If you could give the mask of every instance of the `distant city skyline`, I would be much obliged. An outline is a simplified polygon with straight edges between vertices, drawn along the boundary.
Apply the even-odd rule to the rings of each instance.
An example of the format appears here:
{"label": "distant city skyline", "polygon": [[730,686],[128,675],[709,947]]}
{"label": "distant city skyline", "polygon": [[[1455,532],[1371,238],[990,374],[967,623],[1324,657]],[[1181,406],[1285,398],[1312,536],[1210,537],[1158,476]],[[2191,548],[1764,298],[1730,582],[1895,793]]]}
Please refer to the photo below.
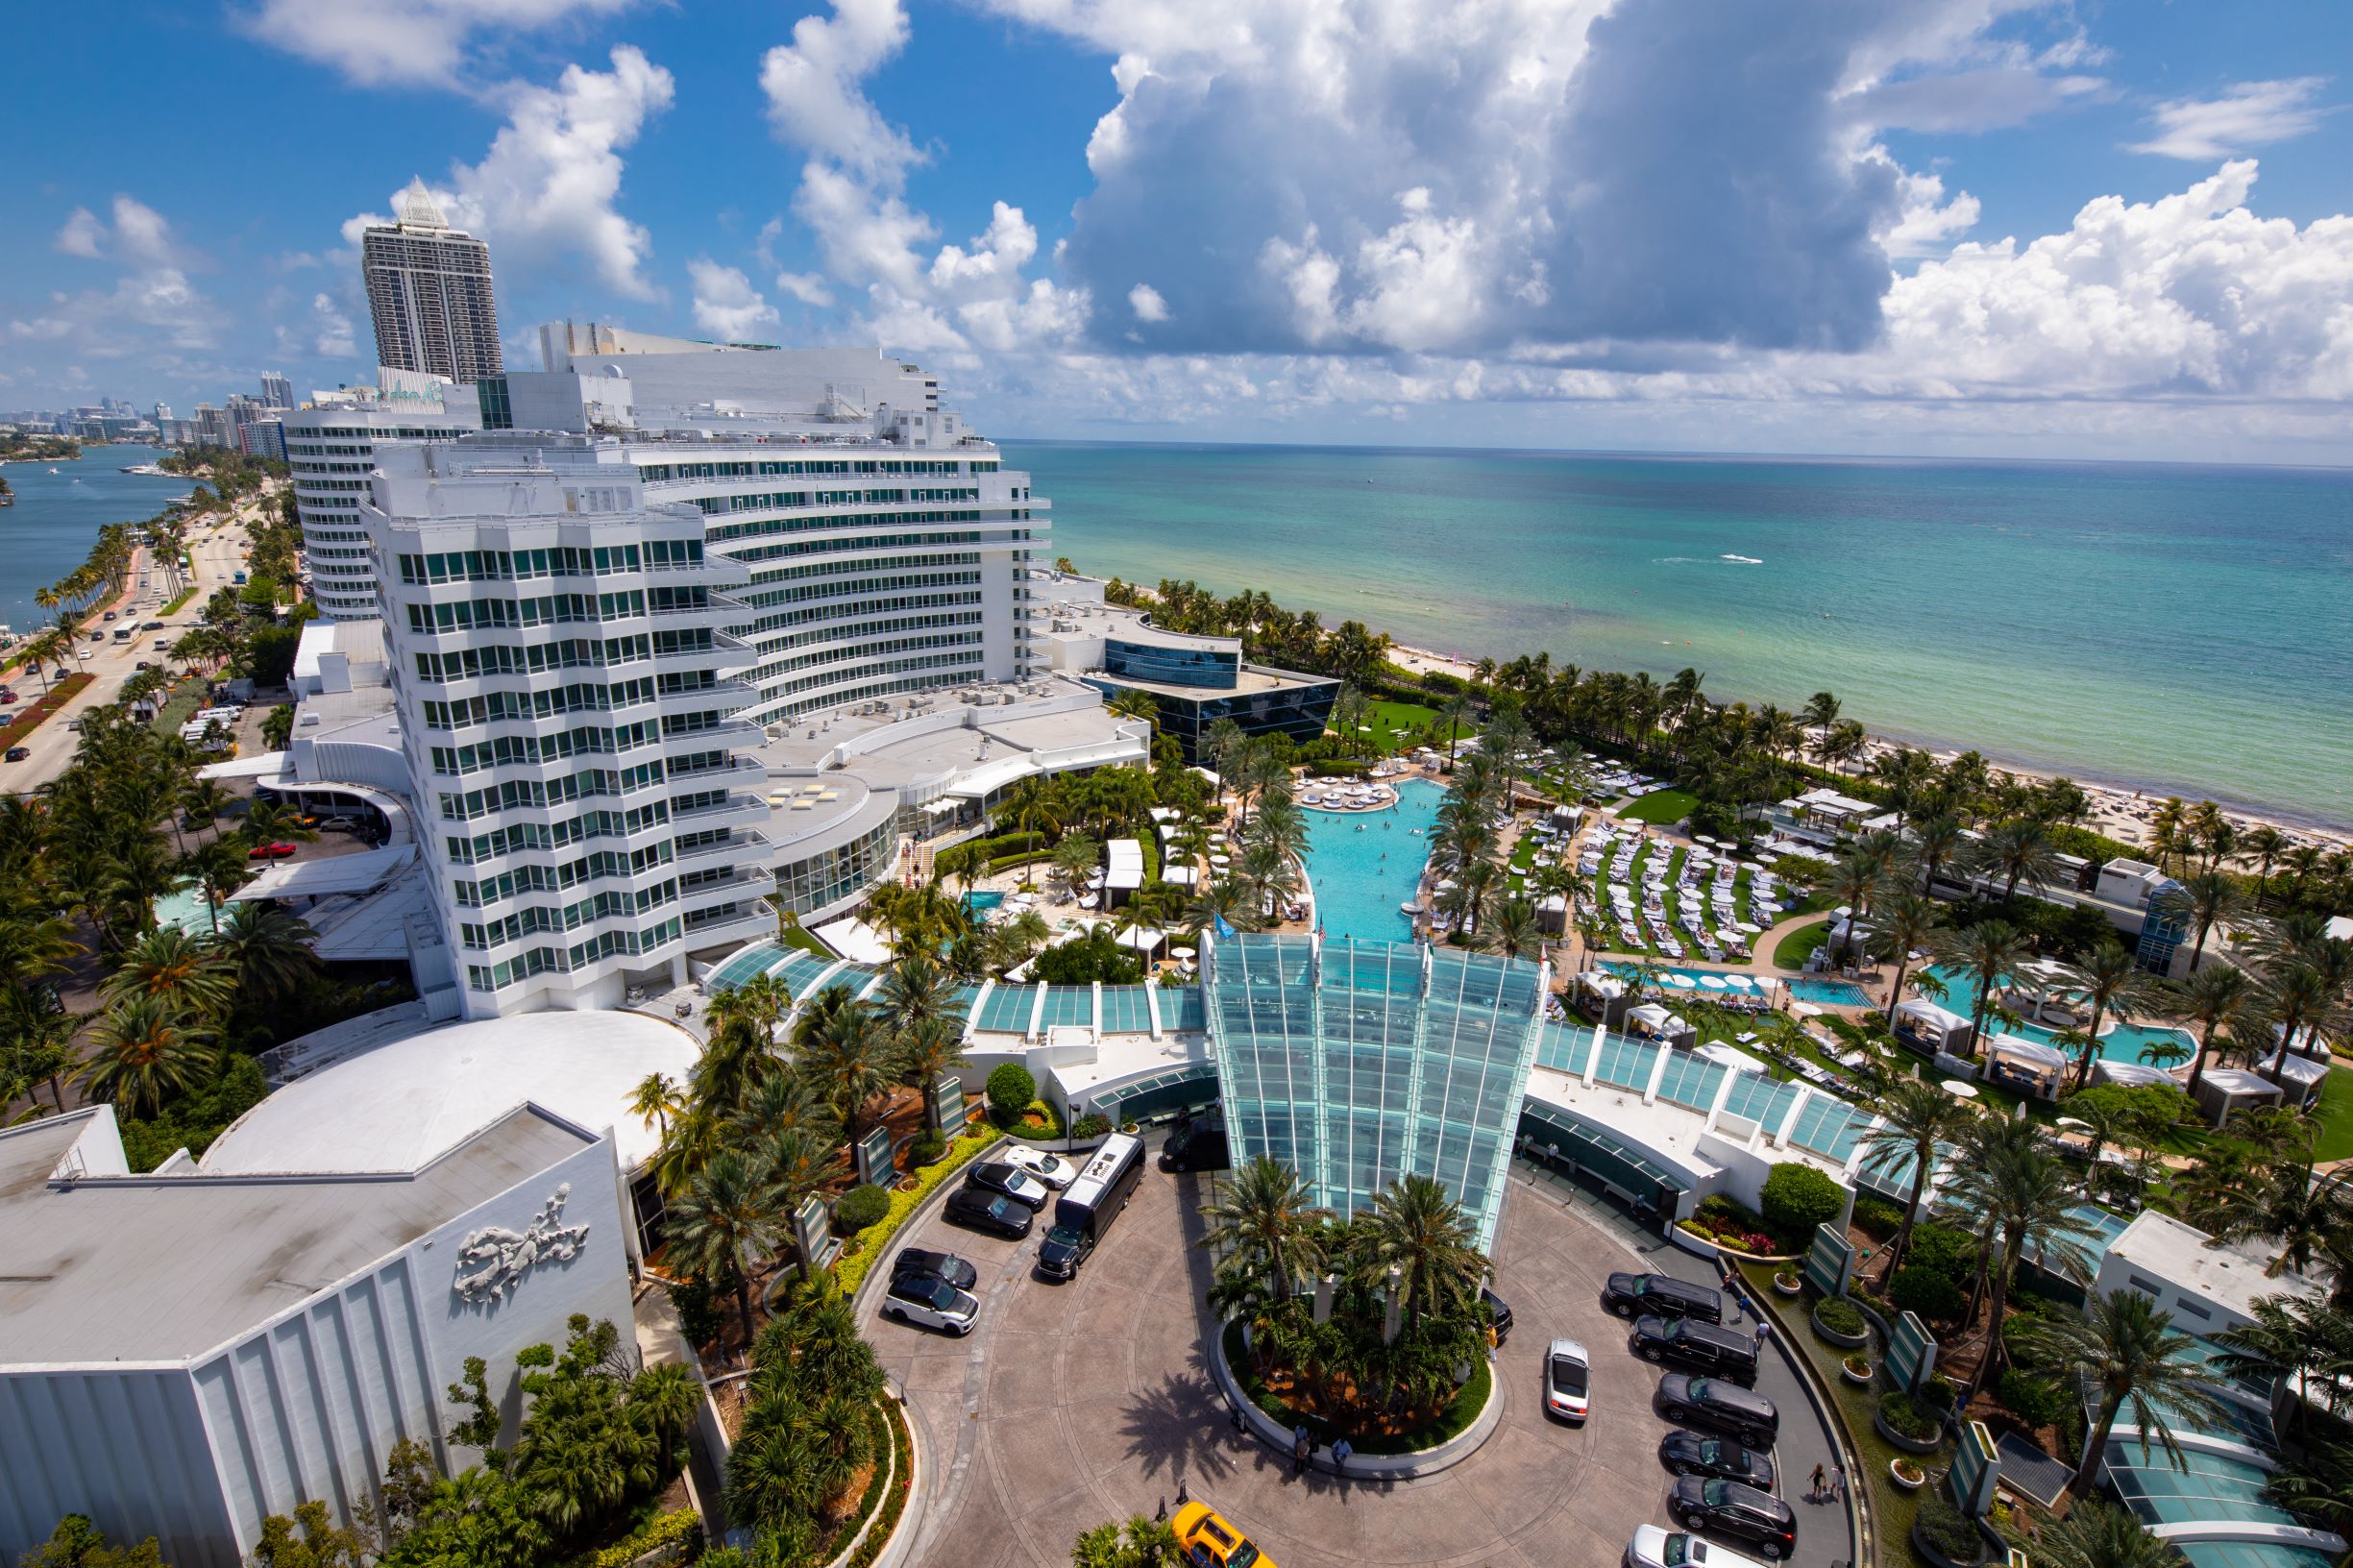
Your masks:
{"label": "distant city skyline", "polygon": [[[1156,0],[1046,9],[1008,0],[910,12],[900,0],[846,0],[770,13],[560,0],[509,16],[431,5],[380,14],[244,0],[196,12],[135,2],[104,34],[68,12],[20,19],[24,86],[0,111],[43,159],[11,173],[11,233],[0,236],[0,405],[210,401],[280,369],[299,391],[369,379],[378,355],[360,253],[410,183],[496,256],[500,361],[531,366],[535,324],[564,317],[700,338],[882,348],[933,368],[975,418],[1002,436],[1579,449],[2353,462],[2353,244],[2340,176],[2353,151],[2346,86],[2312,66],[2348,54],[2353,15],[2317,0],[2283,0],[2253,25],[2213,7],[2084,12],[2060,4],[1807,5],[1777,16],[1660,5],[1478,1],[1372,26],[1362,6],[1204,2],[1179,26]],[[227,102],[262,105],[293,132],[232,202],[198,199],[157,161]],[[94,109],[116,134],[49,147],[42,129]]]}

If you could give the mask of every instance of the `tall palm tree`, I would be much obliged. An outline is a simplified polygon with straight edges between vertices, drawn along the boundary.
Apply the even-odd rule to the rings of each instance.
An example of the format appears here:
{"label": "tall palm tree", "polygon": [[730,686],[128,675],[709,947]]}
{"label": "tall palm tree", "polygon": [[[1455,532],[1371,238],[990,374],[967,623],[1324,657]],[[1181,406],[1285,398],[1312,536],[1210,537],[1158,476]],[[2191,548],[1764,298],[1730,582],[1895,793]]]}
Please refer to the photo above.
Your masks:
{"label": "tall palm tree", "polygon": [[1890,1251],[1885,1272],[1889,1278],[1901,1265],[1941,1145],[1953,1140],[1977,1115],[1967,1104],[1939,1086],[1917,1078],[1897,1079],[1872,1105],[1879,1119],[1862,1140],[1863,1167],[1879,1174],[1900,1168],[1906,1160],[1911,1161],[1912,1178],[1903,1218]]}
{"label": "tall palm tree", "polygon": [[1480,921],[1472,943],[1479,951],[1498,953],[1507,958],[1523,958],[1534,954],[1545,941],[1532,901],[1523,897],[1507,896],[1492,900]]}
{"label": "tall palm tree", "polygon": [[1379,1286],[1395,1269],[1404,1304],[1421,1317],[1466,1318],[1477,1292],[1492,1269],[1488,1258],[1476,1247],[1476,1223],[1434,1178],[1407,1172],[1375,1196],[1371,1212],[1356,1235],[1352,1262],[1360,1284]]}
{"label": "tall palm tree", "polygon": [[1257,901],[1248,888],[1236,878],[1225,877],[1203,885],[1188,904],[1183,919],[1188,929],[1197,934],[1204,930],[1215,930],[1219,921],[1238,931],[1252,930],[1259,923]]}
{"label": "tall palm tree", "polygon": [[2249,909],[2247,898],[2236,878],[2218,870],[2209,870],[2194,872],[2161,893],[2156,900],[2157,913],[2190,925],[2195,933],[2190,972],[2194,974],[2202,961],[2203,949],[2212,930],[2231,924]]}
{"label": "tall palm tree", "polygon": [[2239,845],[2243,856],[2252,857],[2257,862],[2257,883],[2253,896],[2254,907],[2260,909],[2267,894],[2268,874],[2273,867],[2292,845],[2281,830],[2268,824],[2260,824],[2246,833]]}
{"label": "tall palm tree", "polygon": [[1978,873],[2002,877],[2004,902],[2014,899],[2022,880],[2040,892],[2059,875],[2059,863],[2048,824],[2033,817],[2014,817],[1988,827],[1972,859]]}
{"label": "tall palm tree", "polygon": [[656,1125],[658,1138],[668,1139],[670,1117],[686,1109],[686,1099],[674,1080],[657,1071],[641,1080],[635,1088],[628,1102],[628,1109],[645,1123]]}
{"label": "tall palm tree", "polygon": [[1981,1117],[1970,1125],[1960,1142],[1962,1153],[1946,1196],[1986,1227],[1997,1242],[1983,1264],[1992,1294],[1987,1347],[1969,1389],[1972,1397],[1986,1384],[2007,1357],[2001,1331],[2010,1283],[2029,1242],[2038,1248],[2041,1264],[2084,1267],[2086,1257],[2081,1242],[2090,1233],[2089,1223],[2076,1212],[2082,1201],[2067,1164],[2047,1147],[2033,1123],[2005,1117]]}
{"label": "tall palm tree", "polygon": [[2031,953],[2031,943],[2027,934],[2000,919],[1988,919],[1948,934],[1941,945],[1941,957],[1970,976],[1973,998],[1971,1016],[1975,1032],[1977,1048],[1981,1050],[1987,1031],[1987,1016],[1992,993]]}
{"label": "tall palm tree", "polygon": [[2252,1188],[2231,1207],[2217,1238],[2226,1243],[2261,1238],[2276,1249],[2265,1271],[2267,1279],[2292,1271],[2306,1273],[2333,1241],[2353,1232],[2353,1193],[2339,1175],[2315,1175],[2308,1146],[2303,1163],[2291,1160],[2267,1165]]}
{"label": "tall palm tree", "polygon": [[2221,1330],[2212,1336],[2221,1351],[2215,1359],[2218,1370],[2234,1377],[2294,1387],[2300,1380],[2299,1397],[2286,1399],[2281,1436],[2290,1436],[2307,1399],[2316,1397],[2331,1413],[2340,1413],[2347,1402],[2348,1379],[2353,1379],[2353,1317],[2331,1306],[2296,1294],[2257,1297],[2251,1305],[2251,1321]]}
{"label": "tall palm tree", "polygon": [[53,986],[18,984],[0,989],[0,1060],[7,1064],[8,1071],[31,1092],[32,1085],[46,1082],[56,1110],[62,1114],[61,1081],[77,1064],[71,1042],[86,1019],[65,1008]]}
{"label": "tall palm tree", "polygon": [[2184,1559],[2178,1548],[2153,1534],[2130,1510],[2090,1496],[2079,1497],[2064,1518],[2045,1523],[2029,1545],[2033,1561],[2042,1568],[2181,1568]]}
{"label": "tall palm tree", "polygon": [[808,1198],[819,1193],[839,1172],[842,1163],[839,1148],[809,1127],[799,1126],[774,1131],[754,1146],[752,1175],[764,1206],[781,1220],[796,1213]]}
{"label": "tall palm tree", "polygon": [[808,1074],[832,1108],[847,1139],[854,1141],[860,1130],[859,1119],[868,1103],[891,1085],[891,1041],[869,1005],[853,1000],[836,1009],[804,1014],[805,1032],[797,1041],[800,1070]]}
{"label": "tall palm tree", "polygon": [[154,1116],[168,1098],[186,1093],[211,1070],[218,1059],[211,1030],[198,1019],[167,1002],[149,996],[131,994],[101,1015],[92,1031],[94,1049],[84,1075],[91,1098],[114,1103],[129,1117]]}
{"label": "tall palm tree", "polygon": [[732,1282],[745,1341],[750,1343],[753,1330],[750,1286],[756,1253],[772,1249],[785,1233],[785,1219],[766,1200],[751,1161],[734,1150],[723,1150],[692,1177],[685,1192],[667,1206],[666,1233],[678,1268],[687,1275],[712,1285]]}
{"label": "tall palm tree", "polygon": [[2076,1083],[2079,1089],[2089,1084],[2094,1061],[2098,1057],[2097,1043],[2103,1019],[2110,1015],[2128,1020],[2150,1010],[2164,993],[2159,980],[2138,965],[2134,953],[2112,936],[2103,938],[2089,955],[2068,968],[2069,978],[2092,1009],[2085,1032],[2093,1043],[2083,1054]]}
{"label": "tall palm tree", "polygon": [[1920,890],[1924,894],[1932,893],[1935,876],[1953,869],[1969,844],[1960,817],[1946,811],[1917,818],[1910,825],[1911,863],[1920,875]]}
{"label": "tall palm tree", "polygon": [[916,1089],[921,1097],[927,1130],[941,1131],[933,1087],[943,1075],[969,1065],[962,1052],[963,1019],[942,1014],[927,1018],[899,1034],[896,1049],[900,1080]]}
{"label": "tall palm tree", "polygon": [[264,900],[237,903],[221,922],[212,943],[234,971],[239,1001],[261,1008],[294,994],[318,969],[318,961],[312,948],[317,934],[303,919],[279,905]]}
{"label": "tall palm tree", "polygon": [[2217,1032],[2228,1025],[2235,1032],[2253,1017],[2259,1002],[2257,989],[2244,971],[2230,965],[2218,965],[2215,970],[2197,970],[2169,991],[2176,1014],[2198,1028],[2197,1043],[2187,1091],[2194,1099]]}
{"label": "tall palm tree", "polygon": [[230,1002],[236,977],[233,963],[216,949],[172,925],[147,932],[122,953],[118,966],[100,986],[100,998],[110,1005],[133,996],[145,996],[198,1016],[218,1017]]}
{"label": "tall palm tree", "polygon": [[216,838],[195,846],[178,859],[178,870],[198,884],[204,895],[210,931],[216,938],[220,929],[221,908],[230,894],[251,876],[250,862],[233,838]]}
{"label": "tall palm tree", "polygon": [[1333,1217],[1331,1211],[1313,1204],[1310,1190],[1295,1169],[1262,1154],[1233,1172],[1231,1179],[1219,1185],[1215,1199],[1199,1211],[1209,1224],[1197,1246],[1218,1253],[1230,1253],[1242,1269],[1270,1279],[1277,1298],[1289,1298],[1296,1285],[1317,1271],[1324,1263],[1319,1228]]}
{"label": "tall palm tree", "polygon": [[1905,977],[1914,952],[1931,945],[1947,920],[1943,904],[1911,889],[1907,885],[1884,898],[1874,922],[1870,949],[1882,961],[1894,961],[1895,969],[1884,1017],[1892,1028],[1894,1013],[1901,998]]}
{"label": "tall palm tree", "polygon": [[2177,1468],[2188,1464],[2169,1422],[2211,1419],[2218,1414],[2218,1381],[2198,1358],[2195,1338],[2171,1330],[2171,1314],[2157,1311],[2146,1297],[2127,1287],[2092,1296],[2077,1318],[2034,1323],[2021,1333],[2026,1353],[2036,1364],[2085,1379],[2097,1387],[2096,1419],[2068,1490],[2071,1496],[2090,1496],[2120,1413],[2129,1408],[2145,1458],[2154,1443]]}

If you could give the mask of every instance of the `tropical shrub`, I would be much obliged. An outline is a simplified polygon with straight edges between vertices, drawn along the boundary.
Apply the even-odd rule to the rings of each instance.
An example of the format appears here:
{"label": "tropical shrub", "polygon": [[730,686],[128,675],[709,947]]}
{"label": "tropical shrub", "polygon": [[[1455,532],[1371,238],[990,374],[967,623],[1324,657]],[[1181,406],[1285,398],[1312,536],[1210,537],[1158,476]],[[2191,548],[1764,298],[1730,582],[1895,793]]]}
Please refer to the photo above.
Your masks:
{"label": "tropical shrub", "polygon": [[1743,1252],[1769,1255],[1778,1251],[1778,1241],[1768,1232],[1763,1218],[1729,1197],[1719,1193],[1703,1200],[1690,1219],[1681,1223],[1686,1230]]}
{"label": "tropical shrub", "polygon": [[1912,1311],[1924,1321],[1948,1321],[1959,1315],[1966,1306],[1966,1297],[1960,1286],[1942,1273],[1928,1266],[1908,1263],[1895,1275],[1889,1288],[1889,1301],[1899,1311]]}
{"label": "tropical shrub", "polygon": [[1940,1275],[1958,1286],[1967,1285],[1975,1273],[1978,1248],[1975,1238],[1958,1227],[1925,1221],[1916,1226],[1904,1259],[1906,1268],[1918,1267]]}
{"label": "tropical shrub", "polygon": [[1935,1437],[1939,1429],[1939,1418],[1911,1395],[1901,1390],[1892,1390],[1879,1396],[1877,1409],[1889,1427],[1906,1437],[1921,1441]]}
{"label": "tropical shrub", "polygon": [[1941,1495],[1931,1490],[1922,1494],[1915,1521],[1915,1529],[1924,1543],[1953,1563],[1973,1564],[1982,1561],[1986,1554],[1986,1545],[1974,1523],[1966,1517]]}
{"label": "tropical shrub", "polygon": [[848,1244],[835,1270],[838,1288],[845,1297],[854,1296],[871,1265],[905,1220],[929,1194],[982,1150],[997,1140],[1001,1135],[993,1128],[985,1126],[953,1140],[942,1159],[918,1170],[913,1188],[892,1192],[883,1220],[857,1234]]}
{"label": "tropical shrub", "polygon": [[1900,1228],[1903,1211],[1898,1204],[1865,1194],[1857,1196],[1852,1214],[1852,1226],[1874,1240],[1884,1243],[1892,1238]]}
{"label": "tropical shrub", "polygon": [[993,1113],[1000,1122],[1009,1121],[1022,1114],[1036,1097],[1037,1090],[1034,1076],[1018,1064],[1007,1063],[993,1069],[986,1082],[986,1097]]}
{"label": "tropical shrub", "polygon": [[1845,1207],[1846,1193],[1832,1178],[1809,1165],[1792,1161],[1774,1164],[1762,1188],[1762,1213],[1767,1228],[1781,1238],[1787,1250],[1795,1251],[1808,1245],[1817,1226],[1835,1220]]}
{"label": "tropical shrub", "polygon": [[911,1140],[908,1150],[911,1164],[918,1167],[930,1164],[940,1159],[947,1146],[945,1138],[939,1132],[926,1130]]}
{"label": "tropical shrub", "polygon": [[2064,1393],[2054,1383],[2010,1368],[2000,1374],[1996,1386],[1996,1397],[2002,1406],[2031,1428],[2048,1427],[2058,1422],[2069,1406]]}
{"label": "tropical shrub", "polygon": [[810,1294],[764,1325],[753,1344],[747,1409],[727,1465],[725,1503],[729,1521],[751,1527],[783,1561],[818,1554],[821,1522],[839,1516],[848,1487],[866,1466],[881,1460],[888,1431],[874,1406],[885,1381],[846,1299]]}
{"label": "tropical shrub", "polygon": [[668,1288],[680,1321],[681,1331],[692,1344],[699,1346],[710,1343],[721,1333],[723,1314],[717,1292],[700,1281],[686,1280],[671,1284]]}
{"label": "tropical shrub", "polygon": [[1079,1117],[1073,1125],[1071,1131],[1073,1138],[1081,1139],[1099,1138],[1111,1132],[1111,1122],[1106,1115],[1091,1112]]}
{"label": "tropical shrub", "polygon": [[1852,1302],[1834,1297],[1824,1300],[1813,1311],[1813,1317],[1824,1328],[1834,1334],[1851,1336],[1866,1333],[1867,1322],[1859,1309]]}
{"label": "tropical shrub", "polygon": [[831,1222],[838,1235],[851,1235],[879,1222],[889,1211],[890,1193],[880,1186],[869,1184],[855,1187],[836,1200]]}

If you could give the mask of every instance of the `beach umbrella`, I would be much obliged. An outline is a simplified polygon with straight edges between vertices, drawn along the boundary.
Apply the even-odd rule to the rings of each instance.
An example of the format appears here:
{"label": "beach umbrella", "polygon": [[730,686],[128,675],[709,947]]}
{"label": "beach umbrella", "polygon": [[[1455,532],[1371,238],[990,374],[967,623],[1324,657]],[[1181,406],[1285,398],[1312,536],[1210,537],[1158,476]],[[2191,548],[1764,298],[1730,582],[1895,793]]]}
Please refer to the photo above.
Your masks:
{"label": "beach umbrella", "polygon": [[1824,1010],[1818,1005],[1802,1001],[1791,1003],[1790,1010],[1794,1015],[1803,1017],[1813,1017],[1821,1015]]}
{"label": "beach umbrella", "polygon": [[1680,989],[1697,989],[1697,983],[1690,975],[1679,972],[1672,972],[1664,976],[1665,982]]}
{"label": "beach umbrella", "polygon": [[1749,976],[1738,974],[1728,974],[1721,977],[1725,985],[1732,989],[1743,991],[1752,989],[1752,981]]}
{"label": "beach umbrella", "polygon": [[1724,976],[1713,974],[1706,974],[1700,977],[1698,984],[1705,989],[1718,990],[1727,989],[1728,983]]}
{"label": "beach umbrella", "polygon": [[1965,1100],[1975,1100],[1981,1095],[1978,1086],[1957,1079],[1946,1079],[1941,1086],[1944,1090]]}

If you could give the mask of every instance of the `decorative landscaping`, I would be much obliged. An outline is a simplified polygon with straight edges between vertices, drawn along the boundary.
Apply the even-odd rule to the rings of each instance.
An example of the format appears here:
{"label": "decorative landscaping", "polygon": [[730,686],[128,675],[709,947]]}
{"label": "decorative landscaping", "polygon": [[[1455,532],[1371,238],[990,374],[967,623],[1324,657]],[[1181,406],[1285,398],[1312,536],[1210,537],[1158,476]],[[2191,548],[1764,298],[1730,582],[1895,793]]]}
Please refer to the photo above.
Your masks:
{"label": "decorative landscaping", "polygon": [[1385,1456],[1409,1454],[1434,1449],[1467,1430],[1483,1410],[1492,1389],[1492,1371],[1483,1354],[1473,1357],[1469,1376],[1445,1403],[1390,1415],[1373,1414],[1369,1426],[1359,1424],[1361,1416],[1319,1407],[1314,1391],[1286,1372],[1262,1377],[1243,1342],[1242,1323],[1228,1323],[1223,1341],[1228,1362],[1246,1398],[1287,1430],[1304,1423],[1316,1442],[1326,1445],[1345,1434],[1358,1454]]}
{"label": "decorative landscaping", "polygon": [[21,710],[4,726],[0,726],[0,749],[12,747],[52,716],[74,696],[93,682],[95,677],[87,673],[76,672],[54,685],[51,690]]}
{"label": "decorative landscaping", "polygon": [[926,1196],[962,1166],[1003,1136],[994,1128],[984,1125],[953,1140],[939,1160],[918,1171],[912,1184],[891,1193],[883,1219],[858,1232],[846,1241],[834,1268],[838,1285],[845,1295],[854,1296],[876,1257],[880,1256],[895,1234]]}
{"label": "decorative landscaping", "polygon": [[1826,1342],[1847,1349],[1858,1349],[1870,1343],[1870,1329],[1861,1312],[1852,1303],[1841,1298],[1828,1298],[1815,1305],[1811,1314],[1811,1322],[1814,1332]]}

